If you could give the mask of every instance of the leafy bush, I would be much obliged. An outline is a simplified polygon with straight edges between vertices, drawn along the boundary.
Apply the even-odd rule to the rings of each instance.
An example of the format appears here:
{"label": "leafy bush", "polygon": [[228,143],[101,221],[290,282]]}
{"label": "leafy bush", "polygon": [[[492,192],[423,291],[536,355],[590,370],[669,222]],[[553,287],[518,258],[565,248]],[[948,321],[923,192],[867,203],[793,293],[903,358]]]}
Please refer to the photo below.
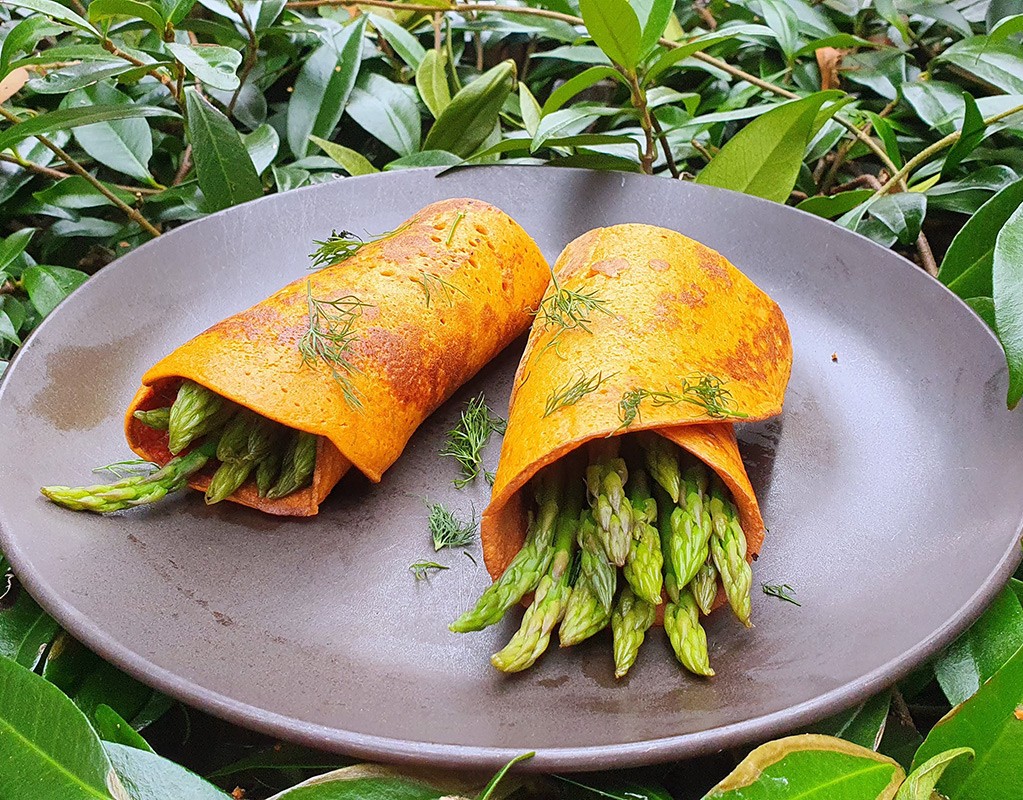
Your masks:
{"label": "leafy bush", "polygon": [[[371,0],[199,0],[6,0],[0,31],[0,222],[0,369],[40,319],[91,274],[121,254],[177,225],[271,192],[383,170],[471,163],[540,163],[653,173],[748,192],[832,219],[910,257],[969,303],[1000,334],[1010,367],[1009,405],[1023,396],[1023,148],[1023,8],[1011,0],[735,0],[548,0],[519,5]],[[136,730],[227,789],[239,781],[258,797],[340,764],[337,759],[260,739],[177,706],[122,675],[69,638],[12,582],[0,613],[0,773],[5,798],[141,796],[225,797],[218,789],[154,754]],[[772,777],[809,797],[874,797],[929,798],[935,783],[950,798],[1013,798],[1023,757],[1023,585],[1014,580],[975,626],[941,657],[889,691],[816,728],[830,736],[779,740],[756,750],[711,797],[766,797]],[[522,796],[697,797],[737,764],[726,754],[710,759],[600,778],[506,782],[484,791]],[[357,767],[295,797],[437,796],[473,787],[433,787],[385,769]]]}

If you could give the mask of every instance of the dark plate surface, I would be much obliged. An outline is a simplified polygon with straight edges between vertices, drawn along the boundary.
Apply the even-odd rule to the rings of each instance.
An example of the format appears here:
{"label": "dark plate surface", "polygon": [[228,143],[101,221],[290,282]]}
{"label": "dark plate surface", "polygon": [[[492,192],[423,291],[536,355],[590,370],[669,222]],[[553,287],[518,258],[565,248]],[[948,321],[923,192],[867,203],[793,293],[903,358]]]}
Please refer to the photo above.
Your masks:
{"label": "dark plate surface", "polygon": [[[961,632],[1005,582],[1018,560],[1023,498],[1023,424],[1004,408],[1006,377],[1000,348],[981,322],[944,288],[898,256],[836,226],[777,204],[671,180],[548,168],[503,167],[459,171],[438,178],[427,169],[345,180],[267,198],[186,226],[124,257],[92,279],[42,325],[13,363],[0,390],[0,524],[3,548],[31,593],[74,635],[125,670],[176,697],[225,717],[291,739],[382,760],[493,767],[526,749],[538,750],[530,768],[568,770],[633,765],[682,757],[779,734],[847,707],[891,683]],[[422,497],[443,501],[463,512],[486,505],[487,486],[454,491],[455,464],[436,455],[464,400],[484,389],[495,408],[503,408],[522,343],[515,344],[427,422],[379,486],[346,478],[313,520],[281,520],[226,503],[208,510],[193,491],[153,508],[102,518],[59,510],[36,494],[41,484],[93,482],[89,468],[128,457],[119,424],[143,370],[179,343],[304,273],[312,241],[339,227],[369,233],[388,230],[427,202],[466,194],[496,203],[523,224],[552,260],[567,242],[592,226],[644,221],[677,229],[721,251],[781,304],[792,330],[796,360],[782,418],[741,428],[741,445],[770,530],[754,581],[792,584],[801,608],[753,592],[754,629],[748,632],[720,611],[707,624],[716,679],[694,680],[676,667],[662,632],[652,632],[627,680],[615,684],[606,633],[571,651],[551,652],[529,673],[507,679],[491,669],[487,657],[511,634],[519,616],[485,633],[456,637],[445,625],[489,583],[485,570],[457,551],[431,552]],[[406,568],[414,561],[434,558],[452,568],[417,584]],[[488,456],[493,469],[500,444],[492,441]]]}

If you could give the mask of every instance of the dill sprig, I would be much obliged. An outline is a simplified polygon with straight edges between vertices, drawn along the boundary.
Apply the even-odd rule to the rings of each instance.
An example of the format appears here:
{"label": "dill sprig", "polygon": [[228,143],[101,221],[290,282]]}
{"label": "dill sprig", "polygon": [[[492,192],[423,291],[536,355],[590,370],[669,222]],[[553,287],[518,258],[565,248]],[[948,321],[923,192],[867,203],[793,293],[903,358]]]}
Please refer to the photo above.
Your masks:
{"label": "dill sprig", "polygon": [[431,272],[421,271],[419,283],[424,292],[426,305],[429,308],[431,301],[431,281],[437,288],[447,301],[449,305],[453,305],[452,293],[456,293],[460,294],[464,297],[468,298],[468,294],[463,290],[436,274]]}
{"label": "dill sprig", "polygon": [[416,581],[428,579],[430,571],[438,571],[450,569],[449,567],[430,561],[420,561],[409,565],[408,569],[413,575]]}
{"label": "dill sprig", "polygon": [[361,409],[362,403],[351,384],[349,375],[361,372],[348,358],[351,346],[357,335],[354,329],[355,322],[361,315],[362,309],[370,306],[353,295],[330,300],[319,299],[312,296],[311,281],[307,281],[308,330],[302,337],[298,346],[304,366],[320,360],[329,366],[333,378],[341,388],[345,399],[352,408]]}
{"label": "dill sprig", "polygon": [[470,520],[466,522],[460,520],[445,506],[441,503],[428,503],[429,512],[428,526],[436,552],[444,548],[465,547],[473,544],[478,523],[474,508]]}
{"label": "dill sprig", "polygon": [[685,403],[700,407],[712,418],[746,418],[747,414],[735,411],[735,400],[722,379],[705,373],[699,373],[683,379],[681,390],[676,392],[667,389],[659,391],[640,388],[626,391],[619,402],[619,415],[622,422],[621,428],[626,428],[641,416],[640,406],[643,402],[648,401],[655,407]]}
{"label": "dill sprig", "polygon": [[364,239],[351,231],[345,230],[332,230],[330,236],[324,240],[313,240],[318,249],[308,255],[312,261],[310,269],[317,269],[345,261],[353,256],[368,244],[386,239],[404,229],[407,225]]}
{"label": "dill sprig", "polygon": [[118,479],[121,479],[132,473],[150,473],[159,469],[159,465],[144,459],[131,459],[111,463],[106,465],[94,468],[91,472],[107,472],[113,475]]}
{"label": "dill sprig", "polygon": [[562,287],[552,272],[551,283],[553,291],[548,294],[532,314],[544,328],[557,328],[555,334],[544,347],[541,353],[552,347],[557,347],[561,336],[567,331],[579,329],[589,333],[592,313],[597,312],[610,316],[611,312],[606,307],[608,301],[599,297],[597,292],[579,292]]}
{"label": "dill sprig", "polygon": [[[506,426],[506,421],[493,413],[486,403],[484,394],[482,393],[467,403],[455,428],[449,432],[446,444],[440,455],[454,458],[460,466],[462,477],[454,481],[454,485],[460,489],[472,482],[483,471],[482,458],[482,451],[493,433],[504,434]],[[490,473],[484,473],[491,485]]]}
{"label": "dill sprig", "polygon": [[761,583],[764,594],[775,597],[792,604],[801,607],[801,603],[794,599],[795,590],[788,584],[775,584]]}
{"label": "dill sprig", "polygon": [[458,226],[465,216],[465,211],[459,211],[456,216],[453,222],[445,244],[450,246]]}
{"label": "dill sprig", "polygon": [[590,376],[582,376],[573,382],[569,382],[553,391],[547,400],[543,417],[548,416],[558,409],[575,404],[588,394],[594,392],[605,382],[618,373],[603,376],[600,371]]}

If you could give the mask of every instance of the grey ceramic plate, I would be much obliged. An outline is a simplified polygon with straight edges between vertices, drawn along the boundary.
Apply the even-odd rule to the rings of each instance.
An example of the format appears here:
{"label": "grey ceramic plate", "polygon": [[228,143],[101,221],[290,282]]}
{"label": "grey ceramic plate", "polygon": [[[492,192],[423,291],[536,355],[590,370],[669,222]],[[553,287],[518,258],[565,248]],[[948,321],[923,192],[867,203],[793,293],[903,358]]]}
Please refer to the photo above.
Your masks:
{"label": "grey ceramic plate", "polygon": [[[422,170],[343,180],[258,201],[183,227],[107,267],[48,318],[18,356],[0,390],[0,522],[3,548],[30,592],[74,635],[131,674],[183,700],[252,728],[374,759],[492,767],[525,750],[536,749],[533,769],[572,770],[634,765],[682,757],[776,735],[843,709],[890,684],[962,631],[1001,587],[1018,561],[1023,498],[1023,424],[1004,409],[1005,373],[999,347],[980,321],[945,289],[903,259],[836,226],[780,205],[676,181],[562,169],[506,167],[459,171],[440,177]],[[488,656],[511,634],[517,619],[482,634],[455,636],[445,625],[489,583],[485,570],[457,551],[435,556],[452,568],[418,584],[408,572],[409,563],[433,556],[422,497],[442,500],[465,513],[486,504],[486,486],[458,493],[450,486],[456,467],[437,453],[464,400],[483,390],[498,409],[504,406],[521,344],[514,345],[426,423],[379,486],[346,479],[313,520],[281,520],[227,504],[207,509],[195,492],[145,510],[101,518],[59,510],[37,495],[40,484],[90,482],[90,467],[126,457],[120,417],[145,368],[182,341],[304,273],[312,241],[341,226],[363,233],[387,230],[429,201],[466,194],[494,202],[520,221],[552,260],[568,241],[591,227],[638,220],[674,228],[721,251],[780,303],[791,325],[796,360],[782,418],[741,429],[742,448],[770,530],[754,579],[792,584],[802,607],[754,593],[752,632],[718,612],[707,625],[716,679],[694,680],[678,669],[659,630],[649,637],[629,678],[615,684],[606,634],[570,651],[550,652],[527,674],[506,678],[489,667]]]}

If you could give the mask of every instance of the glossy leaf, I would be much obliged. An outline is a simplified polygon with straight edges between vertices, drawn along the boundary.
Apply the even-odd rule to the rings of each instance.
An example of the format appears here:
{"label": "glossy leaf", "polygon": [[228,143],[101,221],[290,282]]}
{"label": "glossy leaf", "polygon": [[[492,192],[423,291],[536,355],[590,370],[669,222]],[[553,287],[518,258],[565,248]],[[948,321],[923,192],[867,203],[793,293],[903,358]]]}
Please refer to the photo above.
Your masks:
{"label": "glossy leaf", "polygon": [[812,732],[837,737],[872,750],[877,750],[885,729],[891,701],[891,693],[886,691],[872,697],[849,710],[833,716],[811,727]]}
{"label": "glossy leaf", "polygon": [[[100,163],[116,171],[149,184],[154,182],[148,167],[153,151],[152,133],[145,119],[123,119],[80,126],[74,130],[74,137],[83,150]],[[63,107],[74,108],[100,105],[130,107],[134,105],[132,98],[106,83],[98,83],[69,94],[62,103]]]}
{"label": "glossy leaf", "polygon": [[580,13],[586,25],[587,30],[598,47],[614,62],[629,70],[635,70],[643,49],[642,34],[639,20],[635,12],[626,0],[579,0]]}
{"label": "glossy leaf", "polygon": [[121,782],[128,800],[159,800],[164,797],[176,800],[230,800],[230,796],[188,770],[152,752],[118,743],[106,742],[103,747]]}
{"label": "glossy leaf", "polygon": [[[34,669],[42,658],[43,654],[60,629],[56,622],[46,614],[23,588],[14,582],[4,599],[4,605],[0,610],[0,656],[13,660],[25,668]],[[5,297],[4,310],[8,310]]]}
{"label": "glossy leaf", "polygon": [[124,17],[140,19],[144,21],[158,32],[162,32],[166,24],[165,20],[155,6],[136,0],[93,0],[88,7],[88,18],[94,22],[109,19],[113,17]]}
{"label": "glossy leaf", "polygon": [[1023,55],[1018,44],[1011,41],[994,40],[989,36],[975,36],[953,44],[940,55],[937,61],[950,63],[985,82],[1007,93],[1014,94],[1023,94]]}
{"label": "glossy leaf", "polygon": [[973,760],[960,759],[949,764],[937,785],[938,791],[952,800],[1018,800],[1019,755],[1023,750],[1023,721],[1016,715],[1023,702],[1023,649],[1021,649],[971,698],[951,711],[934,726],[914,757],[914,769],[939,754],[960,747],[969,747],[976,753]]}
{"label": "glossy leaf", "polygon": [[345,27],[329,41],[319,46],[303,65],[297,78],[287,112],[287,139],[289,147],[297,158],[307,155],[310,134],[329,139],[340,120],[351,98],[361,67],[362,39],[366,26],[366,17],[360,17],[357,21]]}
{"label": "glossy leaf", "polygon": [[429,780],[417,776],[412,771],[368,764],[359,764],[315,777],[273,796],[270,800],[438,800],[443,797],[452,800],[461,800],[469,786],[464,782],[445,775],[443,788],[433,783],[440,777],[432,774]]}
{"label": "glossy leaf", "polygon": [[996,330],[1006,355],[1009,371],[1008,408],[1014,408],[1023,396],[1023,207],[1019,207],[1010,217],[996,237],[992,268],[993,298],[995,310]]}
{"label": "glossy leaf", "polygon": [[96,28],[85,19],[70,9],[53,0],[7,0],[7,5],[15,7],[28,9],[86,31],[97,33]]}
{"label": "glossy leaf", "polygon": [[[1017,181],[1018,177],[1014,171],[1002,165],[991,165],[968,172],[961,178],[943,182],[924,189],[924,193],[928,197],[928,210],[946,210],[968,215],[972,215],[997,192]],[[936,174],[932,179],[940,179]]]}
{"label": "glossy leaf", "polygon": [[238,132],[226,117],[192,89],[187,89],[186,93],[187,113],[187,131],[193,147],[193,157],[199,185],[202,190],[209,210],[218,210],[262,196],[262,184]]}
{"label": "glossy leaf", "polygon": [[970,758],[974,757],[974,751],[968,748],[956,748],[938,754],[920,765],[908,776],[896,795],[896,800],[931,800],[937,783],[949,765],[958,758]]}
{"label": "glossy leaf", "polygon": [[526,83],[520,82],[518,86],[520,114],[522,118],[524,127],[527,133],[531,136],[535,133],[539,124],[542,114],[542,110],[537,100],[530,90]]}
{"label": "glossy leaf", "polygon": [[918,193],[905,192],[886,195],[870,205],[869,214],[894,234],[898,242],[904,245],[913,244],[919,235],[926,212],[926,198]]}
{"label": "glossy leaf", "polygon": [[242,135],[242,140],[257,173],[261,175],[276,157],[279,149],[280,140],[277,131],[271,125],[264,123],[250,133]]}
{"label": "glossy leaf", "polygon": [[663,34],[674,9],[674,0],[631,0],[630,4],[636,13],[641,30],[640,58],[645,57],[657,44],[658,40]]}
{"label": "glossy leaf", "polygon": [[515,87],[516,75],[515,61],[508,60],[500,63],[463,87],[452,99],[431,128],[423,144],[423,148],[447,151],[464,158],[473,154],[484,142],[494,129],[503,105]]}
{"label": "glossy leaf", "polygon": [[365,157],[356,151],[342,145],[327,141],[316,136],[311,136],[310,139],[318,146],[332,159],[352,176],[372,174],[379,171]]}
{"label": "glossy leaf", "polygon": [[712,45],[734,38],[734,34],[727,32],[705,34],[701,37],[674,48],[664,51],[654,62],[645,73],[644,82],[648,84],[652,82],[665,71],[678,64],[696,53],[704,50]]}
{"label": "glossy leaf", "polygon": [[31,302],[41,316],[46,316],[75,289],[83,283],[88,277],[84,272],[60,266],[31,266],[24,271],[22,277],[23,284]]}
{"label": "glossy leaf", "polygon": [[179,117],[175,112],[163,108],[134,105],[96,105],[61,109],[41,114],[11,126],[0,133],[0,151],[5,150],[27,138],[42,134],[71,129],[99,122],[146,117]]}
{"label": "glossy leaf", "polygon": [[426,106],[436,120],[451,102],[451,97],[447,74],[447,51],[434,49],[426,52],[416,72],[415,80],[418,91]]}
{"label": "glossy leaf", "polygon": [[977,691],[984,682],[994,675],[1013,654],[1023,646],[1023,608],[1012,589],[1005,588],[979,618],[965,633],[961,635],[935,663],[935,672],[940,685],[950,703],[956,705],[965,701]]}
{"label": "glossy leaf", "polygon": [[965,105],[965,114],[960,137],[946,155],[941,175],[947,177],[952,174],[962,161],[971,154],[984,138],[986,127],[981,114],[973,97],[967,93],[963,93],[963,98]]}
{"label": "glossy leaf", "polygon": [[360,76],[352,92],[347,108],[348,114],[364,129],[400,155],[407,155],[419,149],[421,138],[421,123],[418,107],[405,91],[389,80],[375,73],[369,73]]}
{"label": "glossy leaf", "polygon": [[0,273],[23,253],[33,237],[35,230],[34,228],[23,228],[6,237],[6,239],[0,240]]}
{"label": "glossy leaf", "polygon": [[[33,197],[42,204],[55,206],[61,209],[85,209],[112,205],[112,201],[91,183],[84,178],[77,175],[73,175],[49,186],[44,190],[34,193]],[[136,202],[132,193],[104,184],[105,188],[121,200],[129,204]]]}
{"label": "glossy leaf", "polygon": [[48,797],[110,800],[110,788],[119,788],[101,743],[84,716],[58,688],[7,658],[0,657],[0,765],[0,795],[6,800],[40,800],[43,786]]}
{"label": "glossy leaf", "polygon": [[542,108],[542,114],[547,115],[561,108],[570,100],[583,91],[604,80],[624,81],[620,73],[614,67],[598,65],[589,68],[569,79],[551,93]]}
{"label": "glossy leaf", "polygon": [[996,236],[1010,217],[1023,202],[1023,179],[1001,190],[976,212],[954,238],[942,262],[938,278],[960,297],[990,296],[992,292],[992,277],[993,258]]}
{"label": "glossy leaf", "polygon": [[212,44],[188,45],[171,42],[165,45],[175,58],[185,66],[189,72],[204,84],[221,90],[232,91],[238,88],[240,82],[236,72],[242,60],[242,55],[235,49]]}
{"label": "glossy leaf", "polygon": [[779,739],[761,746],[752,751],[733,772],[706,795],[705,800],[785,800],[798,797],[802,800],[892,800],[905,775],[901,767],[891,759],[840,739],[812,734]]}
{"label": "glossy leaf", "polygon": [[147,741],[122,717],[112,708],[105,704],[99,704],[93,712],[91,721],[96,732],[103,741],[121,744],[150,752],[154,752]]}
{"label": "glossy leaf", "polygon": [[825,102],[835,99],[839,92],[820,92],[806,98],[779,106],[752,121],[730,140],[699,174],[695,182],[743,192],[779,202],[785,202],[794,186],[806,146],[815,129],[818,113]]}
{"label": "glossy leaf", "polygon": [[856,189],[827,196],[814,196],[800,202],[795,208],[829,219],[834,219],[858,206],[872,196],[874,192],[870,189]]}
{"label": "glossy leaf", "polygon": [[46,16],[30,16],[16,23],[4,39],[0,51],[0,76],[6,75],[10,62],[23,52],[31,52],[40,40],[49,36],[54,36],[69,29],[68,27],[55,23]]}
{"label": "glossy leaf", "polygon": [[427,52],[415,37],[401,26],[381,15],[372,15],[371,23],[390,46],[404,62],[414,70],[418,69]]}

